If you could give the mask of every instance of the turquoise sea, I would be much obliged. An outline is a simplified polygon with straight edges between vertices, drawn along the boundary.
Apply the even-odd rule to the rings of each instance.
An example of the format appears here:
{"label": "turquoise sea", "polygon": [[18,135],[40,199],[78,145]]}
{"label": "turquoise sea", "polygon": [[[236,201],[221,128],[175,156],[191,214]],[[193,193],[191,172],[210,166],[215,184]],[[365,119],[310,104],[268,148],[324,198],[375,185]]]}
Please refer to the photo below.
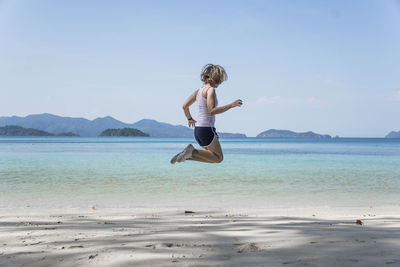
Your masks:
{"label": "turquoise sea", "polygon": [[221,139],[225,160],[220,164],[210,164],[189,161],[172,165],[168,162],[171,157],[185,147],[187,143],[195,143],[193,138],[132,138],[104,137],[100,138],[64,137],[0,137],[0,208],[25,207],[92,207],[167,207],[253,207],[258,208],[319,205],[338,206],[400,205],[400,139],[339,138],[335,139],[262,139],[256,138],[234,139]]}

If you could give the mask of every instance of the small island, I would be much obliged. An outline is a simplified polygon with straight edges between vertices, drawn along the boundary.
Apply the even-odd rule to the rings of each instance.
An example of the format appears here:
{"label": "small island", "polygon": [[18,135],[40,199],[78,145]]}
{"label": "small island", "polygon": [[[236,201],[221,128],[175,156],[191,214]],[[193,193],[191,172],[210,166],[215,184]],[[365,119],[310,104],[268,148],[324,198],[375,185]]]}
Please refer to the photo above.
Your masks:
{"label": "small island", "polygon": [[311,131],[300,133],[295,132],[287,130],[282,130],[270,129],[259,134],[255,137],[262,138],[331,138],[331,136],[329,135],[323,135],[315,133]]}
{"label": "small island", "polygon": [[65,132],[67,133],[62,133],[54,134],[54,136],[58,136],[73,137],[77,137],[81,135],[71,132]]}
{"label": "small island", "polygon": [[219,137],[224,138],[245,138],[248,137],[244,134],[240,133],[233,133],[225,132],[222,132],[218,133]]}
{"label": "small island", "polygon": [[136,136],[149,137],[150,135],[137,129],[131,128],[119,128],[117,129],[107,129],[102,132],[101,133],[99,136],[122,136],[126,137],[131,136]]}
{"label": "small island", "polygon": [[80,135],[71,132],[65,133],[61,133],[55,134],[40,130],[32,128],[26,128],[18,126],[12,125],[6,125],[8,126],[0,127],[0,136],[78,136]]}
{"label": "small island", "polygon": [[395,139],[396,138],[400,138],[400,131],[393,131],[391,132],[384,137],[387,138],[391,138]]}

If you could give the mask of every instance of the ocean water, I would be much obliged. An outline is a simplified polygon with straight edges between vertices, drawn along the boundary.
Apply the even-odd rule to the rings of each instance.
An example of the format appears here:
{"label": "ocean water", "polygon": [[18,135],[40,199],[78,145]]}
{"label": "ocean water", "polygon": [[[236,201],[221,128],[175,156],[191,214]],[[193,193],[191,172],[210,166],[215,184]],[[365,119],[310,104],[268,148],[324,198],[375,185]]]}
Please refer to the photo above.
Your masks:
{"label": "ocean water", "polygon": [[195,143],[193,138],[133,138],[103,137],[93,138],[71,137],[0,137],[0,208],[25,207],[93,207],[174,207],[252,207],[257,208],[307,206],[347,206],[400,205],[400,140],[390,139],[345,138],[333,139],[260,139],[256,138],[234,139],[220,139],[224,154],[224,161],[220,164],[211,164],[189,161],[172,165],[168,160],[190,143]]}

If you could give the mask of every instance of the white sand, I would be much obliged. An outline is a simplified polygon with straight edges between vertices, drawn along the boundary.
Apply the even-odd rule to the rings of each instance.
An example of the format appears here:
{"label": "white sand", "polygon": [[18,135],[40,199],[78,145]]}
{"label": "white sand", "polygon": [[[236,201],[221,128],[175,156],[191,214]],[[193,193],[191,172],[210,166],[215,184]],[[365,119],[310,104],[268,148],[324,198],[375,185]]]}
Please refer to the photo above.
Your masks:
{"label": "white sand", "polygon": [[[192,214],[184,214],[184,210],[170,209],[128,209],[124,210],[106,209],[68,211],[58,214],[50,210],[22,210],[2,212],[0,218],[0,266],[164,266],[366,266],[400,266],[400,207],[331,208],[319,207],[320,208],[254,210],[206,211],[196,211]],[[357,218],[362,221],[364,225],[356,225]]]}

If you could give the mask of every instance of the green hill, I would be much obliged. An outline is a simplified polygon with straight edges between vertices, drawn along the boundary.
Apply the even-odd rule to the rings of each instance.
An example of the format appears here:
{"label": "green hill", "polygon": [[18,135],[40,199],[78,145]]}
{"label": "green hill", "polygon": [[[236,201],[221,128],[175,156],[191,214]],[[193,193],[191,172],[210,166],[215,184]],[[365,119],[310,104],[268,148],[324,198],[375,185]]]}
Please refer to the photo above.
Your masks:
{"label": "green hill", "polygon": [[307,132],[299,133],[287,130],[282,130],[270,129],[259,134],[257,137],[268,138],[331,138],[331,136],[329,135],[323,135],[312,132],[311,131]]}
{"label": "green hill", "polygon": [[117,129],[107,129],[102,132],[101,132],[100,136],[142,136],[147,137],[150,135],[137,129],[131,128],[119,128]]}
{"label": "green hill", "polygon": [[66,133],[53,134],[48,132],[31,128],[24,128],[19,126],[11,125],[6,125],[8,126],[0,127],[0,136],[80,136],[78,135],[70,132]]}

